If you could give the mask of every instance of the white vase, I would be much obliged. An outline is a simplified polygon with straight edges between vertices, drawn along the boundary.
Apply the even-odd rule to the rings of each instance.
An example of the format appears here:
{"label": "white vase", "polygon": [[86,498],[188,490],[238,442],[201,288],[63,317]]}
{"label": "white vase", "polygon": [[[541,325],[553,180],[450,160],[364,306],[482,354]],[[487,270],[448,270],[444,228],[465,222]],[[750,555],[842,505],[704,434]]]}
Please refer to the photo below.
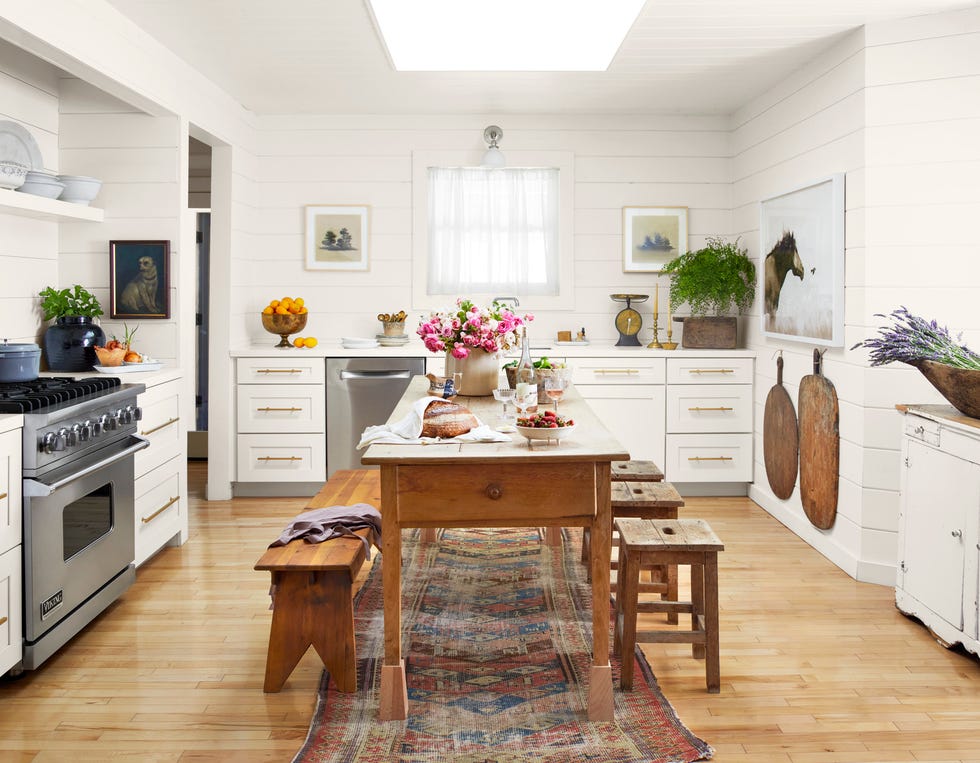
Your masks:
{"label": "white vase", "polygon": [[468,358],[458,359],[447,353],[446,362],[446,377],[451,377],[454,372],[462,373],[460,388],[457,393],[464,396],[485,396],[492,395],[494,389],[498,387],[500,366],[498,357],[496,353],[488,353],[482,349],[471,350]]}

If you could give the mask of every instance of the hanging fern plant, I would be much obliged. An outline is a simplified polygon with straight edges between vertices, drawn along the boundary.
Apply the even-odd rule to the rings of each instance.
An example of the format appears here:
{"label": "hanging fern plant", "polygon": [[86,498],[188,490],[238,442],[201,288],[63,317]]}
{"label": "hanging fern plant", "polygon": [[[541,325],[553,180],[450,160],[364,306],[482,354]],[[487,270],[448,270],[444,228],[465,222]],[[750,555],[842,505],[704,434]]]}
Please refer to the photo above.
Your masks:
{"label": "hanging fern plant", "polygon": [[755,266],[748,257],[747,250],[738,247],[738,239],[734,242],[727,242],[719,237],[708,237],[706,247],[676,257],[664,266],[662,272],[671,277],[670,298],[673,305],[688,304],[692,316],[725,315],[736,309],[738,313],[748,310],[753,301],[756,279]]}

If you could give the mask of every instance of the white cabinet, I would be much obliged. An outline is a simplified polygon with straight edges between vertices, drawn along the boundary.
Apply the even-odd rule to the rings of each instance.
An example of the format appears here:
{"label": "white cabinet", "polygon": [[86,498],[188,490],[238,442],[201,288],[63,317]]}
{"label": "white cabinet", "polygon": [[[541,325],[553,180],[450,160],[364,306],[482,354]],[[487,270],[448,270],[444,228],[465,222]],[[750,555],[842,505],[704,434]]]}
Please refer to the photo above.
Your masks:
{"label": "white cabinet", "polygon": [[323,356],[297,354],[289,357],[259,358],[237,358],[237,483],[280,483],[323,482],[326,478],[325,364]]}
{"label": "white cabinet", "polygon": [[21,420],[20,416],[0,416],[0,675],[21,662],[23,638],[22,621],[23,614],[22,593],[22,544],[21,459],[22,433],[20,428],[14,428],[13,421],[19,427]]}
{"label": "white cabinet", "polygon": [[752,480],[753,458],[753,359],[729,357],[671,357],[667,359],[666,426],[666,460],[663,464],[666,478],[674,482],[748,482]]}
{"label": "white cabinet", "polygon": [[966,418],[947,406],[905,407],[899,522],[899,562],[896,583],[896,604],[900,610],[921,620],[945,646],[960,643],[969,651],[980,655],[978,636],[978,570],[980,566],[980,421]]}
{"label": "white cabinet", "polygon": [[148,389],[138,397],[138,403],[142,411],[138,434],[150,441],[150,446],[135,455],[135,542],[137,567],[166,545],[182,545],[187,539],[188,527],[187,471],[186,464],[186,426],[180,417],[180,378],[171,375],[143,379]]}

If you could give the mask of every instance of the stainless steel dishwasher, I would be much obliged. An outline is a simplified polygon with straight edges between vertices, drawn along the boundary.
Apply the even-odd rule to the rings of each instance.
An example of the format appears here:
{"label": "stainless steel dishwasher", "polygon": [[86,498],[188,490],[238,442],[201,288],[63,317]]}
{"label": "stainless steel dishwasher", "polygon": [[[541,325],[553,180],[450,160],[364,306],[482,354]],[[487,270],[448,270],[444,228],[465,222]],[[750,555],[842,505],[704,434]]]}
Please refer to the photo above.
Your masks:
{"label": "stainless steel dishwasher", "polygon": [[367,426],[385,423],[414,376],[424,374],[425,358],[390,357],[386,358],[328,358],[326,362],[327,377],[326,388],[327,476],[331,476],[338,469],[364,469],[360,461],[361,452],[354,449],[363,431]]}

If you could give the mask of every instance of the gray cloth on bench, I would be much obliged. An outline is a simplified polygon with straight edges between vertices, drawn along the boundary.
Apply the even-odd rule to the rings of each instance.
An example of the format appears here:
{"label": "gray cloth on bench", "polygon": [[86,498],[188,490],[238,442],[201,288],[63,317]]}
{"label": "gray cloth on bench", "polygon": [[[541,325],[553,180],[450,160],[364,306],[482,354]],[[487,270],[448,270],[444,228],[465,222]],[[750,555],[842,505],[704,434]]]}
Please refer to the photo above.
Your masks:
{"label": "gray cloth on bench", "polygon": [[381,515],[375,507],[364,503],[359,503],[347,506],[341,505],[307,511],[295,517],[286,527],[278,539],[268,547],[283,546],[294,540],[302,538],[306,543],[319,543],[333,538],[346,536],[358,538],[365,544],[367,560],[371,559],[371,543],[369,539],[356,535],[355,530],[370,528],[374,531],[374,540],[380,551],[381,523]]}

